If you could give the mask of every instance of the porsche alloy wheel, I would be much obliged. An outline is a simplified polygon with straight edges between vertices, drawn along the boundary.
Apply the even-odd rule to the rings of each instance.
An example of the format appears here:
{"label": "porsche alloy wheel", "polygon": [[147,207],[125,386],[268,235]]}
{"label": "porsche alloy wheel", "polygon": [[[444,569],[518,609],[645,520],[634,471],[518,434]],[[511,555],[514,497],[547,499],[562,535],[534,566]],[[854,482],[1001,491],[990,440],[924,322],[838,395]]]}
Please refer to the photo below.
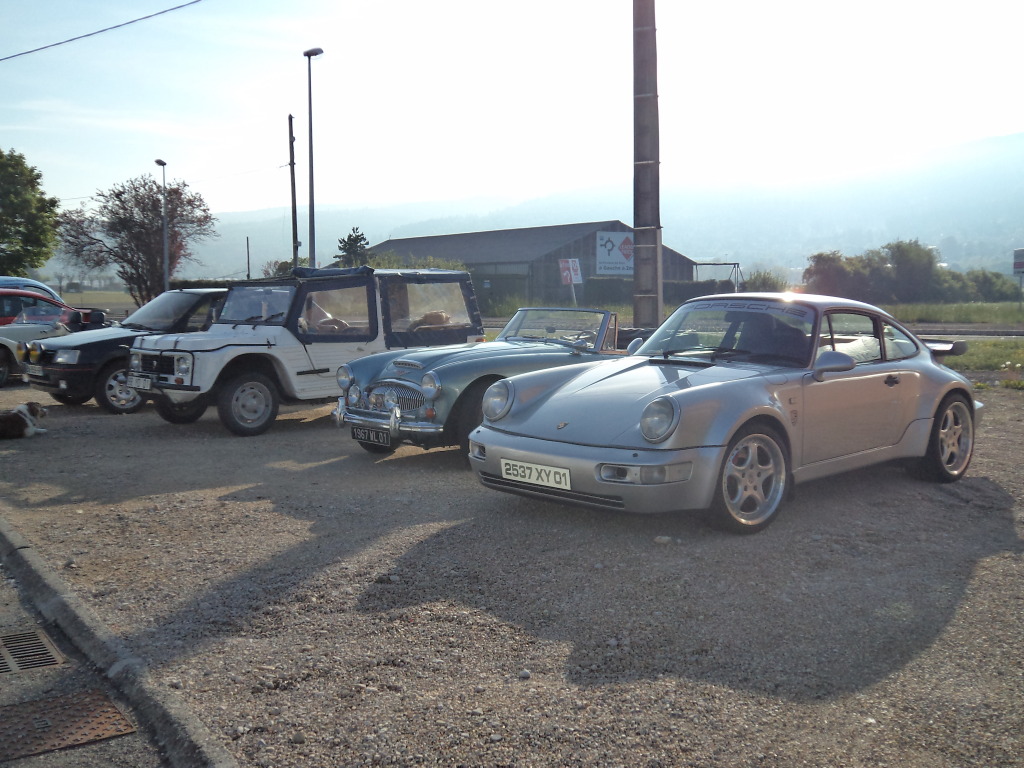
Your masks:
{"label": "porsche alloy wheel", "polygon": [[940,405],[934,418],[927,451],[924,457],[918,461],[914,469],[914,473],[918,478],[940,482],[954,482],[963,477],[972,459],[974,440],[974,421],[972,409],[965,398],[959,394],[953,394],[946,398]]}
{"label": "porsche alloy wheel", "polygon": [[748,425],[739,431],[730,443],[720,474],[714,510],[715,522],[729,530],[741,533],[752,533],[762,530],[773,521],[784,498],[788,481],[788,461],[783,442],[773,429],[757,425]]}

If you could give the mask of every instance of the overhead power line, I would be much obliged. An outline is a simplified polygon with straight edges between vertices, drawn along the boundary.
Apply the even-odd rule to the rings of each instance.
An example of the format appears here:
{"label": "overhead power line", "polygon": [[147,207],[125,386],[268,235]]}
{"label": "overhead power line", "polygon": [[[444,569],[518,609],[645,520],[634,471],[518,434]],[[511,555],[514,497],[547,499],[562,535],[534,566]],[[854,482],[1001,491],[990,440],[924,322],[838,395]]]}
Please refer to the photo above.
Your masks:
{"label": "overhead power line", "polygon": [[126,22],[62,41],[19,53],[14,54],[0,58],[0,62],[5,61],[59,46],[117,29],[189,6],[200,2],[203,0],[193,0],[180,5],[142,17]]}

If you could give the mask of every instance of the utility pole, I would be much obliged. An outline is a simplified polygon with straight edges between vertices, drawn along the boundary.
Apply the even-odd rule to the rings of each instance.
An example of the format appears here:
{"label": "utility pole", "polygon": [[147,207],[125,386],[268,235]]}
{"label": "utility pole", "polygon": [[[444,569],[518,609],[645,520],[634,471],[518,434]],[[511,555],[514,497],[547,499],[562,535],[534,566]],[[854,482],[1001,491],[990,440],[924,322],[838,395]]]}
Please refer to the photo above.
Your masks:
{"label": "utility pole", "polygon": [[290,113],[288,117],[289,137],[289,159],[291,190],[291,214],[292,236],[293,268],[298,267],[298,251],[301,244],[298,240],[297,217],[296,191],[295,172],[295,157],[294,148],[295,138],[293,130],[293,117]]}
{"label": "utility pole", "polygon": [[660,163],[655,10],[655,0],[633,0],[634,42],[634,232],[635,248],[634,252],[633,325],[641,327],[657,327],[663,321],[664,309],[662,282],[662,232],[660,218]]}

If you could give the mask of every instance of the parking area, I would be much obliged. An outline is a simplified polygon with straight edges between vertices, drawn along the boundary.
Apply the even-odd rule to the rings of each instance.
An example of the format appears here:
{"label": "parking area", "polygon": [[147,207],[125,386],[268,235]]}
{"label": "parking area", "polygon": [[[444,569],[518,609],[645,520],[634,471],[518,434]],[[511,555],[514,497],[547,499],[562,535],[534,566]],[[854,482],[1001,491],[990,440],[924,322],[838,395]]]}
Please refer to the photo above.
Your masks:
{"label": "parking area", "polygon": [[[973,465],[965,481],[945,486],[914,481],[898,466],[886,466],[802,486],[771,528],[753,537],[712,531],[696,515],[626,516],[555,506],[487,491],[478,484],[456,451],[404,448],[385,458],[364,452],[329,416],[330,405],[285,409],[271,432],[255,438],[236,438],[221,428],[213,409],[196,424],[177,426],[162,421],[149,406],[127,417],[51,403],[46,435],[0,442],[0,512],[114,634],[144,660],[156,683],[182,702],[243,766],[455,764],[459,765],[1024,766],[1024,659],[1024,482],[1018,468],[1024,436],[1024,393],[994,388],[978,393],[987,406]],[[0,391],[0,409],[40,396],[18,384]]]}

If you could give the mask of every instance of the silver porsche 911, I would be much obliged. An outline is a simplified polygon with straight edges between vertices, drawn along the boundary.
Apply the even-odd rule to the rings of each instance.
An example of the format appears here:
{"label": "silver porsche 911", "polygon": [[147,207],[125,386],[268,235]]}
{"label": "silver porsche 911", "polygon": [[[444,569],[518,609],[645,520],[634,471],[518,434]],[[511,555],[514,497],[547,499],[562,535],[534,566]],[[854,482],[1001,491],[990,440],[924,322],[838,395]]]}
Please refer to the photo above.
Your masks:
{"label": "silver porsche 911", "polygon": [[754,293],[702,297],[682,304],[648,340],[620,359],[562,367],[503,379],[490,386],[483,399],[484,423],[470,435],[470,463],[486,487],[552,501],[641,514],[710,508],[713,522],[736,532],[755,532],[772,523],[791,485],[889,460],[906,460],[915,475],[945,483],[961,479],[970,464],[981,403],[975,402],[971,382],[942,363],[944,355],[964,353],[964,342],[922,341],[883,310],[863,303],[824,296]]}

